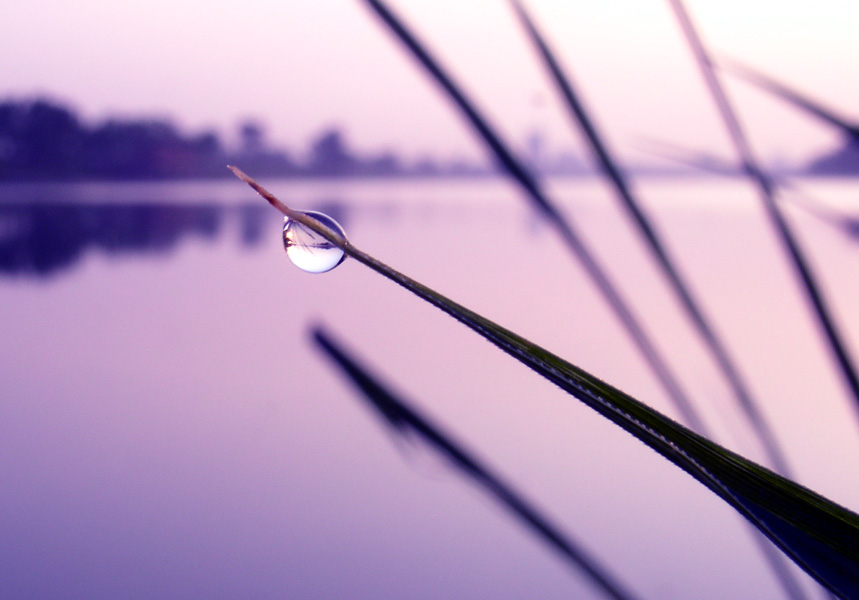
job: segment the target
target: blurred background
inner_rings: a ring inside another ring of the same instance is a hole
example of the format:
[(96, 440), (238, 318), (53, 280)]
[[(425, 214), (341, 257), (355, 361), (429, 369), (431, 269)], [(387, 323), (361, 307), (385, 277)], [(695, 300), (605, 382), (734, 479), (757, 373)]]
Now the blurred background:
[[(358, 0), (124, 3), (36, 1), (5, 6), (0, 32), (0, 477), (0, 595), (6, 598), (278, 598), (601, 597), (594, 587), (426, 449), (393, 438), (309, 342), (308, 327), (322, 322), (388, 381), (481, 456), (644, 598), (785, 597), (735, 512), (704, 488), (618, 429), (441, 314), (367, 269), (348, 261), (327, 275), (308, 275), (290, 264), (281, 242), (282, 217), (224, 168), (235, 163), (292, 207), (323, 211), (339, 220), (356, 246), (673, 416), (679, 416), (578, 264), (494, 162), (459, 114), (372, 13)], [(859, 507), (859, 412), (839, 375), (750, 183), (730, 171), (739, 164), (669, 6), (663, 1), (595, 3), (530, 0), (526, 5), (564, 64), (664, 240), (737, 359), (801, 483), (852, 509)], [(391, 3), (463, 85), (578, 228), (627, 296), (721, 443), (766, 464), (766, 459), (717, 371), (596, 167), (507, 2), (399, 0)], [(856, 231), (859, 158), (842, 131), (737, 77), (722, 77), (762, 164), (805, 192), (785, 191), (783, 207), (807, 253), (849, 349), (858, 345)], [(688, 9), (717, 60), (734, 59), (790, 86), (849, 121), (857, 116), (859, 56), (855, 33), (859, 7), (839, 1), (687, 1)], [(815, 583), (795, 570), (807, 597), (821, 597)]]

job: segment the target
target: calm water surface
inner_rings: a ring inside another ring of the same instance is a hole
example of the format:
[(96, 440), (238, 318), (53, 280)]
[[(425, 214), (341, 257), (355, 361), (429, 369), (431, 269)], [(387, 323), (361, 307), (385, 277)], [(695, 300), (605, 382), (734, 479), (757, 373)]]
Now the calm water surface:
[[(598, 598), (591, 587), (487, 498), (431, 457), (394, 439), (308, 342), (308, 328), (322, 323), (388, 381), (502, 473), (644, 598), (781, 598), (780, 592), (734, 511), (665, 460), (442, 314), (353, 261), (321, 276), (300, 272), (283, 255), (280, 217), (240, 182), (9, 186), (0, 188), (0, 461), (0, 594), (5, 598), (497, 598)], [(358, 247), (550, 349), (671, 415), (673, 410), (575, 261), (505, 182), (273, 182), (263, 183), (291, 205), (335, 215)], [(740, 182), (677, 180), (641, 183), (646, 205), (699, 296), (733, 349), (802, 483), (853, 509), (859, 509), (859, 413), (846, 396), (753, 194)], [(724, 444), (758, 460), (764, 460), (715, 371), (688, 328), (631, 229), (597, 181), (556, 183), (554, 192), (626, 293)], [(859, 353), (859, 242), (792, 203), (786, 205), (855, 355)], [(826, 205), (859, 214), (859, 184), (818, 181), (806, 185)]]

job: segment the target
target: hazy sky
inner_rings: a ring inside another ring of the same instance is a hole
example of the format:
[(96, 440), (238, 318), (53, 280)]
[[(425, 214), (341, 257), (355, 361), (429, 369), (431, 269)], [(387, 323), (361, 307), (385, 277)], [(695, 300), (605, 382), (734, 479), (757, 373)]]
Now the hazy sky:
[[(363, 149), (396, 148), (412, 156), (419, 154), (482, 156), (482, 151), (454, 111), (360, 0), (248, 0), (244, 1), (152, 0), (141, 2), (36, 0), (7, 3), (0, 26), (0, 97), (46, 93), (68, 102), (90, 119), (114, 114), (174, 117), (186, 129), (214, 127), (228, 134), (239, 120), (250, 115), (268, 123), (271, 139), (297, 152), (324, 126), (337, 123), (346, 126), (355, 145)], [(665, 0), (616, 0), (609, 2), (530, 0), (527, 4), (553, 44), (613, 145), (629, 157), (643, 157), (637, 149), (643, 137), (731, 155), (724, 135)], [(859, 40), (855, 33), (859, 3), (840, 0), (689, 0), (688, 6), (713, 52), (741, 60), (814, 95), (847, 115), (859, 117)], [(512, 142), (523, 143), (529, 131), (540, 130), (552, 147), (578, 145), (531, 50), (504, 0), (399, 0), (392, 3), (475, 96)], [(750, 127), (759, 154), (794, 160), (838, 143), (837, 134), (741, 83), (731, 82), (730, 89)]]

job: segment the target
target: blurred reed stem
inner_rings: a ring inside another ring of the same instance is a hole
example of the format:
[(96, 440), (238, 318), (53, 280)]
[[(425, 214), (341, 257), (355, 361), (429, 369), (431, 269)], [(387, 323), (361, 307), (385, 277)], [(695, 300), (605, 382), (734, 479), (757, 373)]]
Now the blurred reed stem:
[(850, 121), (837, 114), (831, 109), (757, 71), (735, 61), (728, 61), (722, 60), (719, 65), (721, 69), (773, 94), (832, 126), (838, 129), (855, 142), (859, 142), (859, 124)]
[[(555, 84), (574, 122), (578, 126), (590, 147), (599, 168), (614, 190), (616, 196), (638, 230), (666, 279), (677, 300), (727, 382), (741, 411), (751, 426), (771, 463), (778, 472), (790, 477), (790, 469), (785, 455), (727, 348), (695, 299), (689, 286), (681, 275), (667, 249), (640, 204), (635, 198), (623, 172), (613, 157), (579, 96), (575, 92), (569, 76), (564, 72), (549, 46), (522, 4), (517, 0), (511, 0), (514, 11)], [(798, 581), (793, 577), (783, 557), (758, 530), (751, 528), (752, 537), (788, 597), (797, 600), (805, 599)], [(701, 433), (713, 439), (712, 435), (706, 428)]]
[(732, 142), (743, 164), (746, 173), (756, 186), (767, 216), (777, 235), (799, 281), (828, 345), (845, 384), (853, 399), (854, 408), (859, 416), (859, 380), (851, 357), (831, 314), (826, 301), (801, 248), (786, 219), (776, 201), (774, 185), (759, 166), (737, 116), (717, 77), (711, 60), (681, 0), (668, 0), (691, 50)]
[(579, 261), (606, 301), (686, 423), (695, 430), (703, 430), (703, 421), (666, 361), (648, 335), (630, 306), (576, 230), (570, 220), (565, 218), (542, 190), (537, 181), (523, 164), (512, 152), (477, 109), (475, 105), (432, 56), (426, 48), (404, 24), (381, 0), (365, 0), (366, 3), (388, 28), (395, 35), (421, 66), (431, 76), (458, 108), (503, 169), (525, 192), (539, 212), (553, 225), (575, 258)]
[(543, 61), (573, 118), (587, 141), (601, 170), (613, 188), (621, 204), (637, 227), (685, 313), (729, 385), (736, 401), (762, 445), (772, 465), (780, 473), (790, 477), (791, 472), (784, 452), (752, 395), (738, 366), (721, 337), (694, 297), (691, 287), (685, 280), (640, 203), (636, 200), (623, 172), (612, 156), (607, 145), (574, 89), (569, 76), (564, 72), (544, 38), (519, 0), (511, 0), (511, 4)]

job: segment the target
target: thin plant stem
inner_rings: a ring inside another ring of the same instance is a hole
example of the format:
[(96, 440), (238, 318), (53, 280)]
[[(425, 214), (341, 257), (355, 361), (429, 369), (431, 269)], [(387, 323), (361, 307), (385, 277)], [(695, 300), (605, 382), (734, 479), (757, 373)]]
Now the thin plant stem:
[(537, 208), (556, 229), (566, 245), (597, 287), (630, 337), (643, 358), (653, 372), (686, 423), (696, 431), (703, 431), (704, 423), (675, 376), (646, 332), (629, 304), (622, 296), (617, 287), (578, 233), (569, 219), (565, 218), (542, 190), (537, 181), (501, 139), (460, 88), (397, 16), (380, 0), (364, 0), (367, 4), (405, 46), (418, 62), (433, 78), (462, 113), (501, 166), (526, 193)]
[[(859, 218), (828, 206), (821, 200), (813, 196), (794, 181), (784, 177), (774, 177), (773, 182), (781, 189), (791, 193), (780, 196), (791, 202), (802, 210), (823, 222), (833, 227), (845, 236), (854, 240), (859, 236)], [(715, 175), (734, 176), (740, 172), (735, 165), (708, 153), (689, 151), (670, 144), (658, 143), (651, 143), (648, 151), (665, 159)]]
[(233, 172), (288, 217), (294, 219), (343, 250), (345, 254), (409, 291), (462, 323), (512, 357), (553, 383), (644, 443), (693, 477), (733, 507), (822, 585), (844, 599), (859, 597), (859, 516), (819, 495), (711, 441), (559, 357), (383, 263), (357, 248), (342, 236), (311, 217), (290, 209), (237, 168), (231, 167)]
[(838, 115), (832, 110), (777, 81), (761, 73), (735, 61), (723, 61), (719, 63), (720, 68), (757, 86), (798, 107), (817, 118), (837, 128), (855, 141), (859, 141), (859, 124), (850, 121)]
[(641, 205), (636, 199), (624, 174), (617, 164), (579, 96), (574, 89), (569, 76), (565, 74), (550, 48), (519, 0), (511, 0), (512, 5), (562, 96), (566, 105), (587, 141), (599, 166), (614, 189), (618, 198), (642, 236), (683, 309), (726, 380), (740, 409), (751, 425), (775, 469), (785, 475), (790, 476), (791, 472), (786, 457), (734, 359), (719, 334), (694, 297), (691, 287), (684, 279), (665, 245)]
[[(569, 77), (564, 73), (551, 50), (520, 2), (511, 0), (513, 8), (565, 101), (566, 105), (590, 146), (600, 168), (614, 189), (618, 198), (642, 236), (684, 311), (725, 378), (741, 411), (747, 419), (775, 469), (786, 476), (790, 476), (790, 469), (784, 453), (752, 395), (740, 371), (721, 338), (693, 297), (691, 289), (680, 274), (661, 239), (642, 208), (635, 198), (625, 176), (613, 158), (582, 102), (574, 90)], [(757, 529), (751, 528), (752, 537), (786, 594), (794, 600), (805, 600), (801, 589), (785, 563), (784, 557), (776, 551)]]
[(734, 110), (716, 75), (712, 62), (681, 0), (669, 0), (684, 35), (691, 48), (703, 77), (736, 150), (742, 161), (746, 174), (756, 185), (767, 216), (785, 251), (823, 333), (847, 388), (852, 397), (854, 406), (859, 416), (859, 379), (852, 359), (832, 316), (822, 292), (798, 242), (776, 201), (774, 184), (759, 166)]

